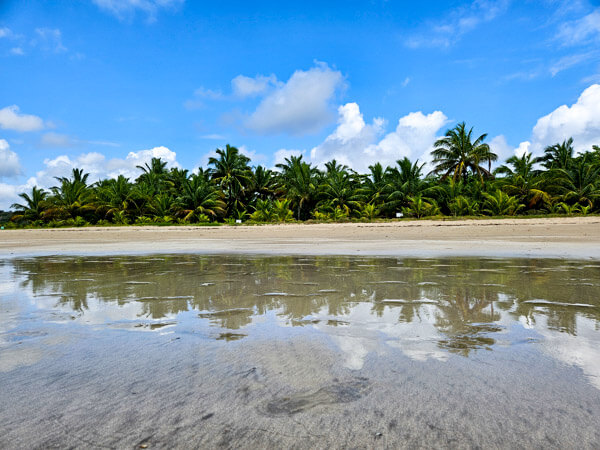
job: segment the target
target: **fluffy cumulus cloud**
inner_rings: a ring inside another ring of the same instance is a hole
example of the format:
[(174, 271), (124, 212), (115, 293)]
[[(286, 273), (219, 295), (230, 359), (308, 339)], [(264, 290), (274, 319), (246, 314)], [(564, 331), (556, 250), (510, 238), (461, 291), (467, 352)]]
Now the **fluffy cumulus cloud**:
[(533, 128), (531, 138), (522, 142), (515, 148), (510, 146), (502, 135), (493, 138), (489, 143), (492, 150), (498, 154), (500, 163), (512, 155), (520, 157), (527, 153), (531, 153), (535, 156), (540, 156), (546, 147), (566, 140), (572, 137), (574, 141), (573, 145), (576, 152), (582, 152), (591, 150), (593, 145), (600, 145), (600, 85), (594, 84), (584, 90), (576, 102), (570, 106), (566, 105), (560, 106), (550, 113), (538, 119), (536, 124)]
[(428, 162), (429, 154), (440, 130), (449, 120), (440, 110), (426, 115), (421, 112), (413, 112), (399, 119), (396, 129), (380, 138), (384, 132), (385, 120), (378, 118), (374, 119), (370, 125), (366, 123), (356, 103), (350, 103), (338, 108), (339, 115), (338, 126), (334, 132), (326, 138), (324, 142), (311, 150), (311, 160), (317, 164), (322, 164), (332, 159), (349, 166), (360, 172), (367, 172), (368, 166), (380, 161), (383, 165), (395, 165), (396, 161), (406, 156), (414, 160), (418, 159), (423, 162)]
[[(317, 132), (330, 123), (333, 119), (332, 103), (337, 93), (344, 85), (344, 78), (341, 72), (332, 69), (323, 62), (306, 71), (299, 70), (294, 73), (286, 83), (280, 83), (262, 99), (255, 111), (243, 122), (247, 129), (263, 134), (274, 134), (285, 133), (293, 135), (303, 135)], [(261, 88), (258, 84), (249, 83), (245, 79), (247, 93), (250, 87)]]
[(185, 2), (183, 0), (92, 0), (99, 8), (110, 13), (111, 14), (122, 20), (130, 18), (139, 11), (147, 15), (148, 20), (154, 21), (159, 10), (162, 9), (175, 9)]
[(0, 179), (7, 177), (13, 177), (19, 175), (21, 172), (21, 167), (18, 156), (16, 153), (11, 150), (9, 145), (7, 141), (3, 139), (0, 139)]
[(579, 152), (591, 149), (592, 145), (600, 145), (600, 85), (594, 84), (583, 91), (576, 103), (570, 106), (562, 105), (547, 115), (539, 119), (533, 129), (531, 147), (532, 153), (541, 153), (545, 147), (573, 137), (575, 150)]
[(385, 124), (383, 119), (377, 118), (370, 124), (366, 123), (357, 103), (349, 103), (338, 108), (338, 125), (334, 132), (327, 137), (324, 142), (311, 150), (311, 160), (318, 165), (322, 165), (326, 162), (335, 159), (340, 163), (361, 171), (365, 170), (371, 162), (371, 155), (367, 153), (381, 134)]
[(506, 139), (504, 135), (500, 135), (491, 139), (488, 143), (490, 147), (491, 151), (498, 155), (498, 163), (503, 164), (506, 159), (514, 155), (515, 151), (514, 147), (509, 144)]
[(34, 115), (20, 114), (18, 105), (12, 105), (0, 109), (0, 128), (22, 132), (39, 131), (45, 127), (44, 121), (41, 118)]

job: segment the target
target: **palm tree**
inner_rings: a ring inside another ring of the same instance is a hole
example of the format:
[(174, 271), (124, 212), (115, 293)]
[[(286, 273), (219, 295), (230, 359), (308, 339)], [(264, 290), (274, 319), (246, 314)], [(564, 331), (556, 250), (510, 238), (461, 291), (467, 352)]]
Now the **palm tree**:
[[(489, 146), (483, 142), (488, 135), (484, 133), (472, 142), (472, 128), (467, 131), (466, 124), (462, 122), (452, 129), (448, 130), (443, 138), (437, 140), (434, 145), (434, 150), (432, 151), (433, 161), (435, 165), (433, 172), (437, 174), (443, 173), (443, 179), (451, 175), (454, 180), (460, 177), (466, 180), (470, 172), (479, 176), (483, 183), (483, 176), (491, 178), (491, 163), (497, 160), (497, 155), (491, 151)], [(488, 162), (488, 170), (481, 166), (483, 162)]]
[(440, 212), (439, 208), (437, 204), (433, 199), (424, 197), (420, 194), (413, 197), (409, 197), (409, 206), (403, 208), (403, 212), (408, 216), (413, 217), (420, 218), (428, 216), (438, 215)]
[(47, 206), (47, 192), (35, 186), (31, 190), (31, 195), (24, 193), (18, 195), (26, 202), (24, 204), (15, 203), (11, 205), (11, 209), (16, 209), (16, 214), (12, 216), (12, 220), (16, 221), (25, 220), (29, 222), (42, 219), (44, 211)]
[(277, 186), (275, 177), (273, 171), (267, 169), (260, 165), (253, 170), (251, 184), (252, 190), (257, 199), (265, 200), (266, 199), (273, 199)]
[(53, 206), (45, 211), (45, 216), (56, 217), (69, 217), (73, 219), (86, 213), (95, 210), (95, 208), (92, 203), (93, 199), (93, 191), (87, 187), (87, 181), (89, 174), (84, 174), (82, 169), (73, 168), (71, 178), (63, 177), (54, 177), (60, 182), (60, 186), (51, 187), (52, 196), (48, 199)]
[(167, 178), (172, 186), (174, 192), (176, 193), (180, 192), (184, 183), (188, 180), (189, 176), (189, 172), (187, 169), (171, 168), (167, 176)]
[(144, 173), (139, 177), (141, 178), (145, 175), (152, 173), (158, 175), (165, 176), (169, 173), (166, 168), (167, 162), (162, 160), (161, 158), (152, 158), (150, 164), (146, 163), (142, 166), (137, 164), (136, 168), (140, 169)]
[(177, 197), (177, 204), (180, 209), (180, 213), (186, 221), (192, 221), (199, 218), (200, 215), (210, 216), (213, 220), (220, 216), (224, 215), (226, 204), (221, 200), (219, 190), (202, 174), (193, 174), (183, 185), (181, 195)]
[(167, 193), (160, 193), (152, 198), (148, 206), (149, 210), (156, 218), (165, 222), (170, 222), (172, 219), (171, 215), (172, 215), (175, 209), (176, 203), (175, 199)]
[(225, 149), (216, 149), (217, 157), (209, 157), (209, 165), (213, 166), (211, 173), (213, 181), (224, 191), (227, 214), (231, 214), (235, 210), (241, 210), (245, 209), (245, 199), (246, 189), (251, 183), (252, 172), (249, 166), (250, 159), (241, 153), (238, 149), (227, 144)]
[(505, 164), (496, 169), (495, 173), (504, 174), (504, 178), (498, 180), (498, 184), (509, 194), (518, 196), (521, 202), (527, 205), (528, 208), (534, 208), (540, 204), (544, 204), (548, 205), (551, 201), (550, 196), (544, 188), (546, 180), (539, 176), (539, 171), (533, 169), (533, 166), (537, 160), (530, 153), (526, 153), (519, 157), (514, 155), (507, 159)]
[(384, 189), (385, 194), (385, 207), (392, 211), (408, 205), (410, 198), (423, 194), (427, 187), (427, 183), (422, 178), (422, 170), (424, 166), (417, 161), (413, 163), (406, 157), (401, 160), (396, 161), (398, 167), (388, 168), (385, 174), (386, 185)]
[(356, 181), (347, 166), (337, 164), (336, 159), (325, 164), (327, 171), (319, 187), (321, 200), (320, 205), (325, 205), (330, 208), (334, 209), (338, 207), (350, 213), (351, 210), (358, 208), (360, 201), (360, 195)]
[(287, 197), (293, 201), (297, 209), (297, 219), (300, 220), (304, 217), (308, 217), (308, 211), (313, 203), (317, 193), (317, 180), (318, 170), (302, 160), (302, 155), (298, 156), (292, 156), (285, 159), (285, 163), (278, 164), (275, 166), (281, 170), (282, 187), (287, 191)]
[(379, 204), (383, 203), (383, 193), (386, 186), (385, 174), (391, 169), (388, 167), (384, 168), (378, 161), (376, 164), (369, 166), (370, 176), (364, 176), (361, 188), (361, 192), (368, 203)]
[(555, 182), (559, 189), (562, 199), (568, 202), (586, 205), (593, 207), (594, 203), (600, 196), (600, 165), (596, 164), (592, 164), (589, 160), (592, 158), (589, 152), (571, 163), (569, 169), (559, 168), (554, 170)]
[(574, 151), (573, 145), (573, 139), (569, 138), (561, 143), (546, 147), (544, 151), (544, 155), (536, 159), (535, 163), (538, 162), (547, 169), (561, 169), (568, 170), (572, 164)]
[(473, 216), (478, 215), (479, 211), (479, 206), (478, 202), (462, 195), (457, 195), (454, 199), (448, 206), (451, 213), (455, 216)]
[(493, 194), (485, 193), (483, 195), (485, 199), (483, 205), (483, 212), (493, 216), (510, 215), (514, 215), (525, 206), (519, 203), (517, 198), (510, 196), (499, 189), (497, 189)]
[(97, 183), (96, 191), (97, 203), (96, 213), (102, 217), (111, 218), (116, 215), (120, 216), (118, 221), (122, 221), (129, 207), (133, 193), (133, 189), (132, 185), (126, 177), (119, 175), (117, 179), (109, 179), (103, 180)]

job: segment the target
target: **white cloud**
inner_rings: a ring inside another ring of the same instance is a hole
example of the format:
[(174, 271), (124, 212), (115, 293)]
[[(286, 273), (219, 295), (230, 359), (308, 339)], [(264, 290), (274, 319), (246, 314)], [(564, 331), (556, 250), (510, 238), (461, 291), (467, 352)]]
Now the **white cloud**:
[(287, 82), (279, 85), (261, 101), (257, 108), (245, 121), (245, 126), (254, 131), (265, 134), (273, 134), (286, 133), (294, 135), (302, 135), (317, 132), (332, 121), (331, 103), (337, 92), (344, 84), (344, 78), (340, 71), (333, 70), (323, 63), (319, 63), (317, 66), (306, 71), (297, 70)]
[(67, 51), (67, 48), (63, 45), (62, 40), (62, 35), (59, 29), (42, 28), (38, 28), (35, 30), (37, 38), (33, 42), (34, 45), (39, 44), (44, 50), (59, 53)]
[(42, 135), (40, 140), (40, 144), (45, 147), (60, 147), (64, 148), (73, 147), (77, 145), (74, 139), (67, 135), (53, 132), (49, 132)]
[(348, 103), (338, 108), (338, 125), (334, 132), (327, 137), (324, 142), (311, 150), (311, 161), (321, 166), (326, 162), (335, 159), (340, 163), (358, 170), (364, 171), (371, 162), (367, 151), (376, 141), (383, 131), (384, 125), (384, 119), (377, 118), (370, 124), (365, 123), (363, 116), (357, 103)]
[(277, 78), (273, 75), (267, 76), (259, 75), (253, 78), (242, 75), (237, 75), (231, 82), (233, 92), (236, 96), (241, 98), (250, 97), (254, 97), (265, 93), (270, 88), (277, 85)]
[(226, 137), (220, 134), (216, 134), (216, 133), (214, 134), (208, 134), (200, 136), (202, 139), (215, 140), (226, 140)]
[(4, 28), (0, 28), (0, 38), (3, 38), (8, 37), (12, 35), (11, 31), (9, 28), (3, 27)]
[(332, 159), (349, 166), (360, 172), (366, 172), (371, 164), (380, 162), (384, 165), (395, 165), (396, 161), (406, 156), (413, 160), (418, 159), (422, 162), (427, 162), (438, 132), (449, 120), (440, 110), (426, 115), (421, 112), (413, 112), (399, 119), (396, 130), (386, 135), (379, 141), (377, 140), (383, 131), (385, 122), (382, 118), (375, 118), (371, 124), (366, 124), (357, 104), (349, 103), (339, 108), (339, 114), (338, 127), (323, 143), (311, 150), (311, 160), (315, 163), (320, 165)]
[(33, 179), (29, 179), (25, 184), (18, 184), (20, 185), (12, 184), (0, 183), (0, 210), (9, 210), (12, 204), (17, 203), (22, 203), (23, 201), (19, 196), (19, 194), (25, 192), (29, 193), (35, 184)]
[(579, 19), (567, 22), (561, 26), (557, 37), (566, 45), (576, 45), (586, 43), (600, 38), (600, 8), (597, 8), (591, 13)]
[(514, 150), (514, 154), (519, 158), (526, 154), (531, 153), (530, 150), (531, 143), (529, 141), (525, 141), (520, 143), (518, 147)]
[(576, 103), (570, 106), (563, 105), (539, 119), (533, 129), (530, 140), (521, 142), (517, 148), (511, 147), (503, 136), (497, 136), (490, 141), (490, 146), (499, 156), (499, 163), (503, 163), (505, 159), (513, 155), (520, 157), (527, 153), (531, 153), (535, 156), (540, 156), (546, 147), (562, 142), (572, 137), (574, 141), (573, 145), (576, 152), (590, 151), (593, 145), (600, 145), (600, 85), (594, 84), (583, 91)]
[(568, 69), (577, 65), (598, 57), (596, 52), (588, 52), (584, 53), (569, 55), (561, 58), (553, 64), (550, 68), (550, 72), (553, 77), (557, 75), (558, 73)]
[(547, 115), (539, 119), (533, 129), (531, 147), (532, 153), (541, 153), (546, 146), (561, 142), (573, 136), (575, 150), (579, 152), (590, 150), (592, 145), (600, 145), (600, 85), (594, 84), (583, 91), (576, 103), (570, 106), (562, 105)]
[(18, 55), (21, 56), (25, 54), (22, 48), (20, 47), (13, 47), (15, 48), (11, 48), (10, 53), (14, 55)]
[(300, 156), (305, 155), (306, 152), (304, 150), (286, 149), (281, 149), (276, 151), (274, 155), (273, 162), (273, 169), (278, 164), (285, 163), (285, 159), (288, 158), (288, 159), (292, 156)]
[(162, 9), (175, 9), (184, 3), (184, 0), (92, 0), (97, 6), (115, 16), (121, 20), (133, 17), (138, 10), (146, 14), (149, 21), (154, 21), (159, 10)]
[(401, 82), (402, 87), (406, 87), (411, 82), (411, 78), (410, 77), (406, 77), (402, 83)]
[(0, 128), (5, 129), (19, 131), (21, 132), (36, 131), (40, 130), (44, 128), (44, 123), (42, 119), (34, 115), (20, 114), (18, 105), (11, 105), (13, 106), (8, 106), (0, 110)]
[(265, 154), (259, 153), (255, 150), (250, 150), (247, 146), (243, 145), (242, 145), (238, 147), (237, 147), (240, 153), (245, 156), (251, 159), (250, 164), (250, 165), (254, 165), (259, 164), (264, 161), (266, 158)]
[(73, 148), (88, 145), (102, 146), (119, 147), (118, 143), (106, 141), (83, 140), (64, 134), (52, 132), (44, 133), (40, 140), (40, 145), (44, 147), (55, 148)]
[(410, 48), (433, 47), (447, 48), (454, 44), (465, 34), (473, 30), (482, 24), (493, 20), (507, 10), (511, 0), (474, 0), (471, 4), (465, 7), (460, 7), (448, 12), (446, 21), (436, 21), (429, 24), (425, 32), (413, 35), (405, 40), (405, 45)]
[(491, 139), (488, 143), (491, 151), (498, 155), (498, 163), (503, 164), (506, 159), (510, 157), (515, 153), (515, 149), (507, 143), (505, 136), (500, 135)]
[(213, 100), (219, 100), (224, 98), (223, 94), (219, 91), (210, 90), (203, 87), (200, 87), (194, 91), (194, 95), (192, 99), (187, 100), (184, 104), (184, 107), (189, 110), (199, 109), (205, 106), (204, 99)]
[(0, 179), (4, 177), (13, 177), (19, 175), (21, 172), (21, 167), (18, 156), (16, 153), (11, 150), (9, 145), (7, 141), (3, 139), (0, 139)]

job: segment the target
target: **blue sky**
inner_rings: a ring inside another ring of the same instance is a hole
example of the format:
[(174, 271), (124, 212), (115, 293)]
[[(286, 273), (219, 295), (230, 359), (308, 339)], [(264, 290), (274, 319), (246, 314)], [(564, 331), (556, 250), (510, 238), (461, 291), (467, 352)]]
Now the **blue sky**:
[(47, 188), (77, 165), (92, 173), (91, 178), (136, 174), (135, 166), (156, 155), (190, 170), (205, 164), (210, 153), (228, 143), (240, 147), (255, 163), (271, 167), (287, 155), (300, 153), (317, 165), (334, 158), (363, 172), (376, 160), (389, 164), (405, 156), (426, 162), (434, 140), (462, 120), (475, 128), (475, 134), (488, 133), (488, 141), (502, 158), (525, 151), (540, 153), (544, 147), (572, 136), (579, 151), (600, 143), (600, 66), (600, 3), (582, 0), (406, 2), (389, 0), (276, 2), (272, 1), (90, 0), (70, 1), (0, 1), (0, 209), (16, 200), (16, 194), (36, 184)]

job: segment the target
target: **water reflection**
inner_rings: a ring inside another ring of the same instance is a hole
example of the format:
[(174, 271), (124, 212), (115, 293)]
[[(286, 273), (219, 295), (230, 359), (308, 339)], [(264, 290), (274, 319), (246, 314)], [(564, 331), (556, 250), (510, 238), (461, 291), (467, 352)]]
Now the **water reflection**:
[[(280, 257), (167, 255), (150, 257), (49, 257), (21, 259), (3, 263), (1, 299), (5, 306), (14, 292), (26, 292), (37, 309), (54, 313), (45, 320), (78, 322), (100, 326), (159, 332), (208, 329), (207, 337), (224, 341), (239, 341), (251, 336), (260, 324), (267, 322), (282, 327), (307, 327), (330, 336), (345, 354), (348, 367), (361, 368), (367, 353), (381, 351), (381, 341), (415, 359), (435, 358), (443, 360), (454, 354), (468, 357), (475, 353), (521, 342), (535, 342), (544, 337), (556, 348), (562, 342), (588, 349), (587, 354), (578, 356), (577, 361), (600, 360), (600, 351), (594, 350), (600, 339), (600, 264), (544, 260), (353, 258), (349, 257)], [(564, 360), (572, 361), (571, 352), (555, 351)], [(590, 363), (595, 376), (600, 375), (600, 366)]]

